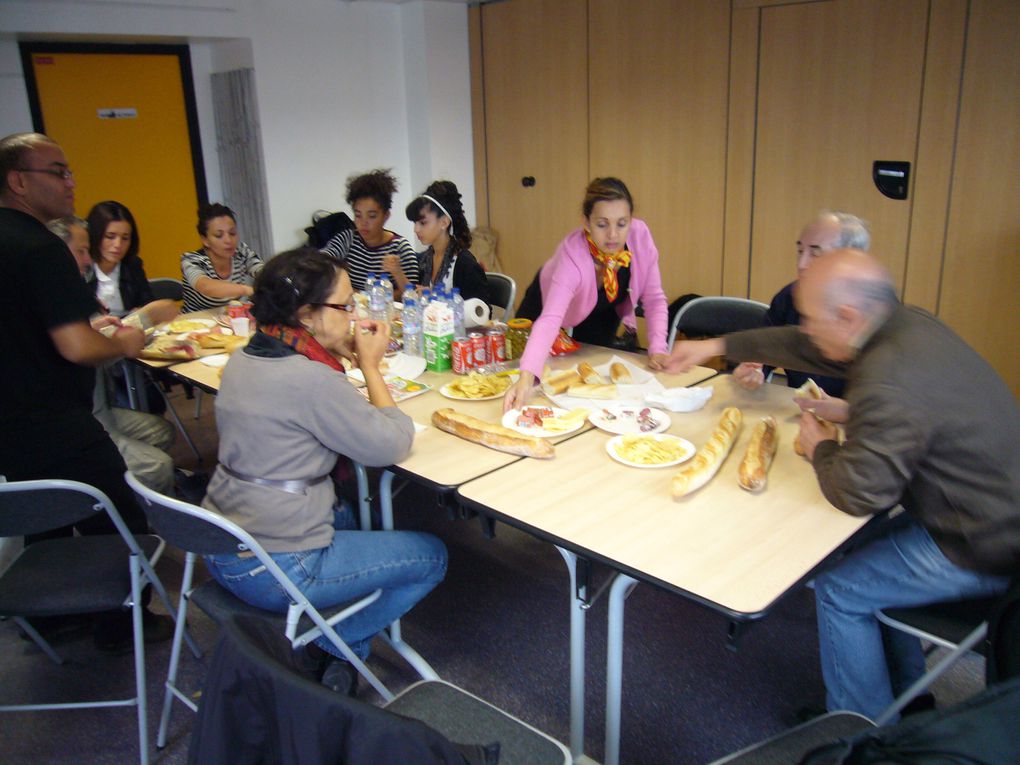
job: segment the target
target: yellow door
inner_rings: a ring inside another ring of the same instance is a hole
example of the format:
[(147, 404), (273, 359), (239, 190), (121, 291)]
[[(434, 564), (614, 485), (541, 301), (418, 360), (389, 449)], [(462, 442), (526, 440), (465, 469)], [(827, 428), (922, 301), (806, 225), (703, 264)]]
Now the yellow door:
[(498, 249), (504, 270), (518, 282), (518, 302), (540, 266), (551, 257), (559, 240), (580, 224), (583, 193), (588, 179), (587, 0), (517, 0), (481, 6), (481, 25), (490, 224), (499, 234)]
[(180, 278), (180, 254), (199, 245), (195, 226), (198, 201), (206, 198), (187, 50), (184, 46), (114, 47), (29, 44), (22, 46), (36, 126), (63, 146), (76, 177), (76, 213), (84, 218), (95, 203), (110, 199), (120, 201), (133, 212), (140, 236), (141, 252), (149, 278), (164, 276)]
[(832, 0), (762, 8), (754, 176), (750, 297), (767, 302), (779, 288), (796, 277), (794, 240), (801, 227), (821, 208), (839, 209), (861, 216), (872, 223), (872, 246), (902, 288), (912, 201), (883, 197), (872, 181), (872, 165), (875, 160), (915, 162), (927, 28), (928, 0)]

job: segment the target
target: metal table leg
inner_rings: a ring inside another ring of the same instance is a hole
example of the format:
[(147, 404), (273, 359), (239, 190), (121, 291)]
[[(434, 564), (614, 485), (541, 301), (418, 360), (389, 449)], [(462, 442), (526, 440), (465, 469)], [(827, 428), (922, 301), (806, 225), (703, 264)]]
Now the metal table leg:
[(623, 642), (624, 624), (624, 602), (638, 581), (624, 574), (617, 574), (611, 587), (608, 616), (606, 700), (605, 748), (604, 759), (605, 765), (618, 765), (619, 759), (621, 720)]
[(570, 577), (571, 596), (570, 609), (570, 751), (575, 763), (584, 757), (585, 653), (585, 612), (588, 606), (587, 591), (587, 582), (578, 580), (577, 569), (578, 557), (573, 553), (558, 546), (556, 548), (565, 561)]

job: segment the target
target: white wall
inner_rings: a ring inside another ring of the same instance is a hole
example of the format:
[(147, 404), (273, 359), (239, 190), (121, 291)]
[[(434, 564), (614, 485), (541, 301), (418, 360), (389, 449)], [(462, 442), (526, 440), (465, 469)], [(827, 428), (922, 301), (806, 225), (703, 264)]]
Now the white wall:
[(17, 37), (84, 41), (189, 43), (201, 137), (210, 197), (215, 200), (221, 193), (209, 75), (240, 66), (254, 66), (275, 250), (290, 248), (302, 241), (314, 209), (344, 209), (344, 182), (348, 175), (377, 167), (392, 167), (400, 185), (389, 227), (414, 239), (412, 227), (403, 216), (403, 208), (432, 178), (447, 177), (457, 182), (469, 206), (474, 198), (471, 134), (467, 12), (464, 4), (418, 0), (404, 4), (326, 0), (110, 0), (99, 2), (56, 0), (44, 3), (9, 0), (0, 3), (0, 134), (32, 129), (17, 48)]

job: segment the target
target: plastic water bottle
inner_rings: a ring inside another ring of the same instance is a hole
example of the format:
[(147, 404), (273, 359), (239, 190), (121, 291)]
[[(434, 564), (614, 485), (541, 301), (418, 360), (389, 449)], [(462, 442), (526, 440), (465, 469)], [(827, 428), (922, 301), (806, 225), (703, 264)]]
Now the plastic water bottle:
[(403, 303), (402, 319), (403, 327), (403, 351), (407, 356), (422, 357), (424, 352), (423, 345), (422, 320), (417, 301), (413, 294), (409, 295), (405, 292)]
[(393, 301), (394, 303), (394, 285), (390, 278), (386, 275), (382, 275), (380, 280), (384, 291), (384, 295), (386, 303), (386, 317), (387, 321), (392, 321), (394, 312)]
[(460, 293), (460, 289), (455, 287), (452, 289), (452, 300), (451, 300), (453, 312), (454, 332), (455, 338), (466, 337), (464, 301)]
[[(388, 322), (389, 318), (389, 312), (387, 308), (386, 297), (386, 292), (381, 279), (374, 279), (369, 290), (369, 315), (372, 320)], [(392, 306), (392, 301), (390, 301), (390, 306)]]

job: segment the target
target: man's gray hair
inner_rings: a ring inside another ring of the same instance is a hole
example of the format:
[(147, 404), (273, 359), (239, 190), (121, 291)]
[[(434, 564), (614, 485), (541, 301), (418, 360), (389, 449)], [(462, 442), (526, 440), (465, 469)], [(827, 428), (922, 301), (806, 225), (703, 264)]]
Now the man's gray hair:
[(48, 229), (61, 238), (65, 243), (70, 245), (71, 231), (72, 227), (79, 227), (87, 231), (88, 227), (87, 221), (76, 216), (69, 216), (52, 220), (47, 225)]
[(830, 215), (838, 221), (840, 228), (840, 235), (833, 249), (855, 249), (867, 252), (870, 248), (870, 226), (866, 221), (854, 215), (840, 211), (832, 211), (826, 210), (821, 213), (819, 217)]
[(892, 312), (899, 301), (895, 288), (887, 278), (843, 277), (834, 279), (827, 285), (825, 293), (826, 307), (833, 313), (841, 306), (852, 306), (866, 316), (878, 318), (883, 318)]

